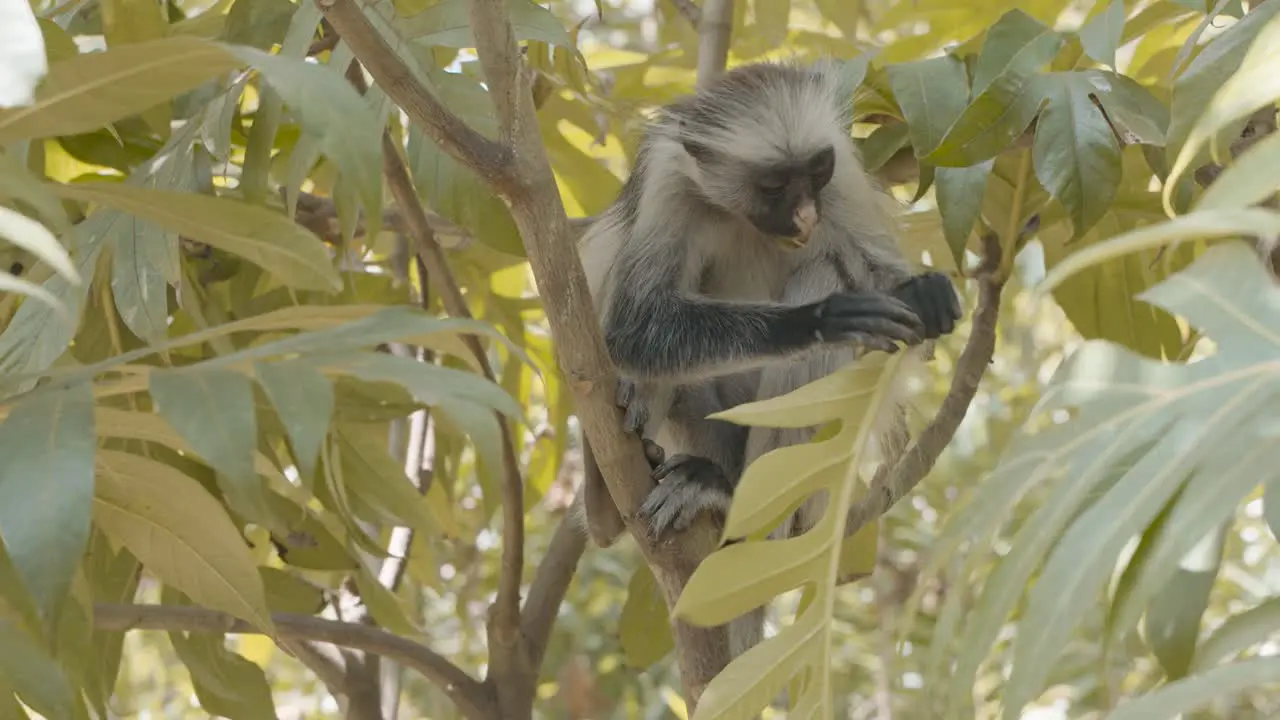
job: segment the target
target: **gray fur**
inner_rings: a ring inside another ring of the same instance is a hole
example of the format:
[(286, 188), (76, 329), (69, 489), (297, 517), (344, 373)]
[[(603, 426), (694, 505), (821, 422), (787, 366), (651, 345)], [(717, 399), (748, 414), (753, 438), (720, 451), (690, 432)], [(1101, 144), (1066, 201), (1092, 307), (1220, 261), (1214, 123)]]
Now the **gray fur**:
[[(709, 458), (719, 465), (733, 487), (747, 464), (770, 450), (808, 440), (814, 430), (747, 428), (705, 418), (707, 414), (751, 400), (775, 397), (848, 364), (861, 350), (851, 343), (779, 348), (761, 340), (786, 310), (821, 301), (836, 292), (892, 290), (914, 275), (898, 249), (888, 208), (892, 200), (872, 186), (847, 130), (849, 99), (840, 95), (838, 70), (830, 64), (761, 63), (737, 68), (690, 97), (663, 108), (642, 138), (637, 162), (616, 203), (591, 226), (581, 241), (581, 255), (611, 354), (636, 387), (628, 411), (647, 420), (639, 430), (664, 448), (668, 457), (681, 454)], [(760, 169), (810, 156), (826, 147), (835, 148), (834, 173), (817, 198), (821, 218), (804, 247), (789, 248), (745, 218), (757, 209), (750, 180)], [(726, 513), (732, 495), (715, 487), (702, 494), (673, 474), (657, 487), (648, 502), (655, 525), (684, 525), (700, 511)], [(730, 624), (732, 652), (737, 655), (759, 640), (763, 615), (758, 609)], [(818, 520), (825, 500), (814, 498), (773, 535), (779, 537), (800, 533)], [(886, 417), (877, 428), (887, 428), (895, 419)]]

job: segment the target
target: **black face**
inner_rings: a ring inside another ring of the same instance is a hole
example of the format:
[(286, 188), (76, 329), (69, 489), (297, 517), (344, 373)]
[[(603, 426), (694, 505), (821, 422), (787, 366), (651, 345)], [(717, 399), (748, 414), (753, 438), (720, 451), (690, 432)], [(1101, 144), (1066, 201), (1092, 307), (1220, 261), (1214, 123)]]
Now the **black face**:
[(746, 190), (752, 200), (746, 214), (749, 220), (764, 233), (786, 237), (793, 237), (799, 234), (800, 230), (795, 223), (796, 210), (807, 200), (812, 200), (821, 214), (820, 192), (831, 180), (834, 169), (835, 157), (833, 148), (827, 147), (804, 160), (761, 169), (752, 179), (754, 186)]

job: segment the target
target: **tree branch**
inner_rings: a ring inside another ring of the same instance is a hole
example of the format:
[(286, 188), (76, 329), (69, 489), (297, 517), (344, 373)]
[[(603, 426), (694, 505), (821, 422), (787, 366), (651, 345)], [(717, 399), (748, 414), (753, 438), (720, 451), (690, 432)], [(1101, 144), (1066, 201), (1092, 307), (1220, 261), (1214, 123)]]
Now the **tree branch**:
[[(274, 613), (271, 617), (280, 638), (324, 642), (389, 658), (414, 669), (441, 688), (468, 718), (486, 719), (498, 717), (493, 699), (480, 682), (437, 653), (420, 644), (371, 626), (285, 613)], [(101, 604), (94, 607), (94, 626), (96, 630), (114, 631), (148, 630), (245, 634), (263, 634), (256, 627), (224, 613), (193, 606), (129, 604)]]
[(685, 18), (694, 28), (698, 28), (701, 20), (701, 9), (690, 0), (670, 0), (671, 4), (679, 14)]
[(704, 86), (720, 75), (726, 67), (731, 35), (734, 6), (733, 0), (705, 0), (698, 22), (699, 46), (697, 72), (697, 82), (699, 86)]
[(315, 0), (325, 17), (391, 99), (438, 145), (491, 182), (498, 182), (506, 175), (510, 159), (510, 150), (484, 136), (469, 126), (443, 104), (417, 80), (413, 72), (384, 41), (354, 0)]
[(974, 313), (970, 335), (958, 361), (949, 391), (932, 421), (918, 436), (907, 451), (891, 468), (883, 465), (873, 478), (868, 494), (850, 509), (845, 530), (846, 535), (851, 535), (886, 512), (916, 487), (932, 468), (940, 454), (950, 442), (965, 416), (994, 353), (1001, 293), (1008, 277), (1000, 270), (1001, 246), (993, 235), (983, 237), (984, 255), (982, 264), (975, 273), (979, 286), (978, 306)]
[(521, 619), (522, 631), (528, 644), (529, 656), (534, 667), (540, 667), (560, 607), (586, 547), (587, 540), (570, 515), (566, 514), (561, 520), (540, 563), (529, 589)]

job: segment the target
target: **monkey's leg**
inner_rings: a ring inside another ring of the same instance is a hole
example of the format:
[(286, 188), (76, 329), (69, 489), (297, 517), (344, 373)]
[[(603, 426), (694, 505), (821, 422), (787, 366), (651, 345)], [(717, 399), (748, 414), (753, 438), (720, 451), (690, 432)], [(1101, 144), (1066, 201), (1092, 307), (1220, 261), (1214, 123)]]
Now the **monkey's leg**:
[[(583, 497), (583, 523), (593, 542), (599, 547), (610, 547), (625, 530), (621, 515), (609, 492), (585, 434), (582, 438), (584, 475), (582, 491)], [(652, 393), (639, 392), (637, 382), (621, 377), (616, 390), (616, 403), (624, 411), (623, 430), (632, 434), (642, 433), (649, 420)], [(651, 468), (656, 468), (664, 461), (665, 451), (652, 440), (642, 437), (643, 450)]]
[(660, 483), (648, 496), (638, 513), (655, 537), (687, 528), (701, 512), (710, 512), (721, 522), (728, 510), (742, 467), (742, 457), (746, 439), (746, 428), (725, 421), (706, 419), (709, 415), (748, 399), (742, 390), (751, 388), (753, 379), (748, 375), (723, 377), (707, 382), (677, 387), (669, 410), (664, 434), (675, 452), (654, 470), (652, 477)]

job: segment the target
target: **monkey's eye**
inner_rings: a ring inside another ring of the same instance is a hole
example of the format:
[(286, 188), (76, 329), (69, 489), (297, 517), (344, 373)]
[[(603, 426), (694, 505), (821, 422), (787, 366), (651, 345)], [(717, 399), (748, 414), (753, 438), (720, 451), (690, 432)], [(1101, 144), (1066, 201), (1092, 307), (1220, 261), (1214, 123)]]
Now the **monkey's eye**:
[(787, 186), (787, 178), (780, 176), (764, 176), (758, 182), (758, 186), (761, 192), (768, 196), (778, 196), (784, 193)]
[(824, 186), (830, 179), (834, 170), (835, 157), (833, 148), (828, 147), (819, 152), (812, 157), (809, 162), (809, 169), (811, 176), (819, 186)]

